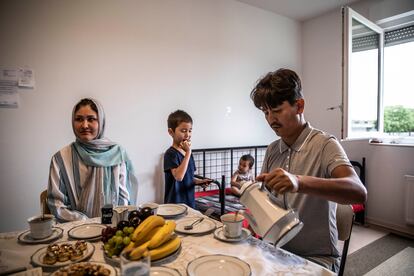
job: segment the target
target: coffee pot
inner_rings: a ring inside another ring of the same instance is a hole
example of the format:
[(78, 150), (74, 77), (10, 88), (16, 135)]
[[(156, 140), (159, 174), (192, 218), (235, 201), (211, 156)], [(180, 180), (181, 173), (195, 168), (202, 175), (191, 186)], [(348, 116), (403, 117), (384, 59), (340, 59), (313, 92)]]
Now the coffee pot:
[(278, 247), (282, 246), (292, 239), (302, 229), (303, 224), (299, 219), (298, 214), (287, 205), (285, 195), (283, 201), (274, 196), (265, 188), (262, 182), (250, 182), (245, 183), (242, 187), (240, 201), (250, 212), (241, 211), (248, 221), (254, 231), (263, 238), (263, 240), (272, 244)]

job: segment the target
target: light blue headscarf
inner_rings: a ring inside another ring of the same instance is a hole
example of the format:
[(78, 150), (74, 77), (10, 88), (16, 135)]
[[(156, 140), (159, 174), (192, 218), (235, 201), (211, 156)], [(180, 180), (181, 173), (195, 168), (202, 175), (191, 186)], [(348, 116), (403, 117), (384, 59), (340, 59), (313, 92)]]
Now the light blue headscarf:
[(127, 171), (126, 178), (127, 187), (130, 195), (130, 204), (136, 204), (137, 188), (137, 183), (132, 164), (124, 148), (123, 148), (118, 144), (104, 137), (105, 123), (105, 114), (102, 105), (97, 100), (90, 98), (86, 98), (94, 103), (97, 109), (98, 122), (99, 124), (97, 137), (93, 140), (85, 142), (80, 139), (76, 134), (74, 124), (75, 120), (76, 104), (72, 113), (72, 125), (76, 138), (76, 142), (72, 143), (73, 151), (77, 153), (79, 157), (86, 165), (94, 167), (104, 167), (104, 186), (103, 188), (105, 196), (105, 200), (104, 204), (112, 203), (112, 194), (118, 194), (118, 191), (114, 191), (114, 181), (112, 178), (111, 167), (125, 162)]

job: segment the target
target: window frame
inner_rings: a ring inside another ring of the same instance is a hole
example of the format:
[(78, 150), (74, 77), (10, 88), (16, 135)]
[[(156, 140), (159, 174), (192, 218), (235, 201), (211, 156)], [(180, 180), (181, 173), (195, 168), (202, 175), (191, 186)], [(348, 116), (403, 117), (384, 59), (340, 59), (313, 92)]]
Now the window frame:
[[(383, 98), (384, 62), (384, 40), (385, 30), (348, 7), (342, 7), (343, 35), (342, 48), (343, 52), (342, 57), (342, 97), (341, 114), (342, 118), (341, 133), (341, 138), (345, 140), (353, 140), (364, 139), (381, 136), (385, 133), (383, 132), (384, 120)], [(377, 131), (369, 132), (353, 132), (351, 129), (351, 123), (349, 119), (349, 110), (350, 108), (348, 99), (349, 95), (349, 88), (352, 80), (350, 71), (352, 63), (352, 20), (355, 20), (364, 25), (379, 35), (378, 48), (378, 57), (377, 100), (376, 104), (377, 108)]]

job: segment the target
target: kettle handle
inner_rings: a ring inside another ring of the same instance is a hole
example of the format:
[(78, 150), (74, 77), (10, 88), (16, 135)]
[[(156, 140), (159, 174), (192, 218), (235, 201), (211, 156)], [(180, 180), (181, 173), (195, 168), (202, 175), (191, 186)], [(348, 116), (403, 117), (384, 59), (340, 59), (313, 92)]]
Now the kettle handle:
[(239, 210), (239, 214), (244, 215), (242, 216), (246, 217), (250, 224), (251, 224), (257, 227), (258, 226), (256, 221), (251, 214), (248, 213), (243, 210)]

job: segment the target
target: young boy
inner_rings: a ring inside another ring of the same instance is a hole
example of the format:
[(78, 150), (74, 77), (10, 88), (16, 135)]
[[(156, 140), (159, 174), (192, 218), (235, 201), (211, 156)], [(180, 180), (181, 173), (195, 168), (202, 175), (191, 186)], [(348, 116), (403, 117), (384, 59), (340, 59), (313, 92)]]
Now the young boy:
[(178, 110), (169, 115), (168, 120), (168, 132), (173, 140), (172, 146), (165, 152), (164, 157), (165, 190), (164, 203), (183, 203), (195, 209), (195, 185), (207, 186), (211, 183), (212, 179), (204, 179), (202, 180), (194, 178), (194, 174), (196, 170), (195, 162), (192, 155), (191, 146), (192, 124), (193, 122), (191, 116), (184, 111)]
[(247, 154), (240, 157), (238, 169), (233, 175), (231, 179), (231, 189), (234, 195), (240, 196), (240, 190), (244, 183), (245, 183), (249, 181), (254, 181), (254, 177), (251, 171), (252, 168), (254, 164), (254, 158), (249, 154)]

